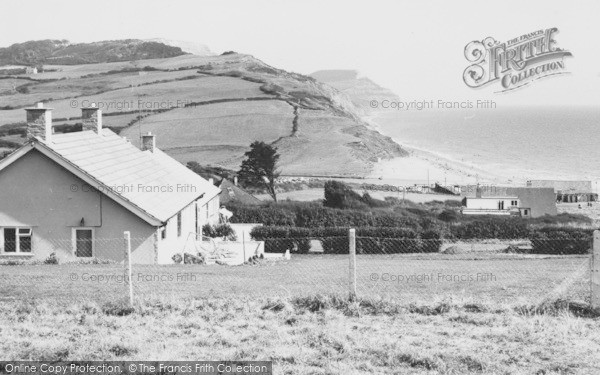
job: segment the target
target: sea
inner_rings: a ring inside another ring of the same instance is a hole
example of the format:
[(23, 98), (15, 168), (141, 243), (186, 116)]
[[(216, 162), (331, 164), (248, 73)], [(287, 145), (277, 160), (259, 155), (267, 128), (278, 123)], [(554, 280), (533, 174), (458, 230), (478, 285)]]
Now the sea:
[(516, 107), (479, 110), (447, 110), (395, 111), (383, 112), (374, 117), (380, 131), (396, 140), (399, 144), (427, 151), (443, 158), (472, 165), (511, 179), (580, 179), (596, 181), (600, 180), (600, 107), (541, 107)]

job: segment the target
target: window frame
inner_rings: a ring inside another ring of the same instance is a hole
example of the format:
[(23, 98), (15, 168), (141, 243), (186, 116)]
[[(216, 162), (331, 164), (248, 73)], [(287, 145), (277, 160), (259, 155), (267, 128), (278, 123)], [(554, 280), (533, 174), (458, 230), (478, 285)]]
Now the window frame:
[[(1, 249), (0, 254), (5, 255), (19, 255), (24, 256), (33, 255), (34, 251), (33, 244), (33, 227), (25, 226), (8, 226), (4, 227), (0, 227), (0, 242), (2, 246)], [(4, 233), (5, 229), (15, 229), (15, 252), (11, 251), (7, 252), (6, 250)], [(20, 238), (29, 236), (30, 240), (31, 247), (30, 251), (21, 251), (21, 243)], [(20, 233), (22, 230), (28, 230), (27, 234)]]

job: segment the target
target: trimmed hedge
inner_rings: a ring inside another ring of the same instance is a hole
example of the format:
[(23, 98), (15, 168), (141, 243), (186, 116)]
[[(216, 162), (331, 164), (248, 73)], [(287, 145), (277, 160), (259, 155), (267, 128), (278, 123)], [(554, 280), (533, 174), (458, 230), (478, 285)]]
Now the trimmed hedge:
[(544, 228), (535, 230), (531, 233), (532, 253), (537, 254), (559, 254), (563, 255), (572, 254), (587, 254), (591, 252), (592, 245), (593, 231), (574, 228)]
[(307, 253), (310, 248), (310, 240), (311, 234), (310, 229), (306, 228), (287, 227), (275, 226), (260, 226), (253, 228), (251, 235), (255, 240), (265, 241), (265, 252), (270, 253), (283, 253), (287, 250), (294, 251), (300, 253)]
[[(349, 253), (348, 242), (348, 228), (343, 227), (329, 228), (314, 228), (276, 227), (262, 226), (253, 228), (251, 235), (255, 240), (265, 241), (265, 252), (284, 252), (288, 250), (306, 253), (310, 248), (310, 238), (320, 240), (325, 254), (345, 254)], [(442, 242), (440, 233), (433, 231), (420, 233), (409, 228), (371, 227), (356, 228), (357, 242), (357, 253), (370, 254), (384, 254), (430, 252), (439, 252)]]
[(348, 209), (343, 210), (325, 207), (315, 203), (289, 204), (283, 202), (276, 205), (260, 206), (249, 206), (229, 204), (228, 209), (232, 211), (233, 215), (231, 222), (240, 223), (261, 223), (268, 226), (286, 226), (312, 228), (331, 227), (408, 227), (420, 230), (420, 220), (416, 218), (403, 216), (392, 212), (366, 211)]
[(480, 239), (484, 238), (507, 239), (511, 239), (528, 238), (530, 233), (528, 225), (525, 221), (517, 218), (498, 219), (486, 218), (461, 224), (450, 226), (450, 237), (457, 239)]

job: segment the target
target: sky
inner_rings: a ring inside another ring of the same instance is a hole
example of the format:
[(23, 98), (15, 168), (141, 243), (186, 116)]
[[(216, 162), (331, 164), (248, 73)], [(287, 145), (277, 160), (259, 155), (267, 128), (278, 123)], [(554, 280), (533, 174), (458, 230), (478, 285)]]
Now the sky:
[[(0, 14), (0, 46), (31, 40), (46, 39), (66, 39), (72, 42), (86, 42), (115, 39), (136, 38), (142, 39), (161, 38), (196, 42), (207, 45), (215, 54), (230, 50), (251, 54), (273, 66), (305, 74), (324, 69), (353, 69), (395, 92), (403, 100), (442, 100), (446, 101), (493, 100), (500, 105), (598, 106), (600, 98), (600, 44), (595, 40), (600, 34), (600, 2), (594, 0), (570, 2), (552, 0), (534, 1), (411, 1), (297, 0), (141, 1), (69, 1), (46, 0), (40, 1), (14, 2)], [(468, 88), (461, 77), (469, 64), (464, 55), (464, 49), (469, 42), (491, 36), (501, 42), (538, 30), (552, 27), (560, 29), (555, 39), (558, 46), (571, 52), (574, 56), (564, 60), (568, 74), (537, 81), (525, 88), (505, 93), (494, 93), (500, 89), (499, 84), (477, 89)]]

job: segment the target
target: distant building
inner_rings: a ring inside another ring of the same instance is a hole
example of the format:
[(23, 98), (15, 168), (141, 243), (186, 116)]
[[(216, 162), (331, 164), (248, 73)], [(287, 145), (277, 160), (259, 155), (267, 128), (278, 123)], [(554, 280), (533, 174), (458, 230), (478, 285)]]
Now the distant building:
[(466, 186), (461, 189), (461, 195), (464, 196), (462, 213), (466, 215), (512, 215), (524, 217), (540, 217), (546, 215), (557, 215), (556, 200), (556, 196), (553, 188), (502, 187), (495, 186), (491, 187)]
[(509, 197), (466, 197), (464, 200), (464, 205), (462, 211), (463, 214), (468, 215), (516, 215), (529, 216), (530, 212), (528, 209), (523, 209), (522, 213), (519, 207), (520, 203), (519, 198), (515, 196), (511, 196)]
[(567, 203), (589, 202), (598, 201), (598, 194), (593, 192), (592, 183), (591, 181), (580, 181), (572, 180), (574, 181), (562, 180), (530, 180), (526, 182), (528, 187), (539, 188), (553, 188), (556, 195), (556, 202)]
[(219, 199), (220, 203), (225, 205), (232, 202), (236, 202), (247, 205), (258, 205), (263, 203), (261, 200), (237, 186), (236, 181), (232, 182), (224, 178), (219, 182), (217, 183), (217, 187), (221, 189), (221, 194), (220, 192)]

